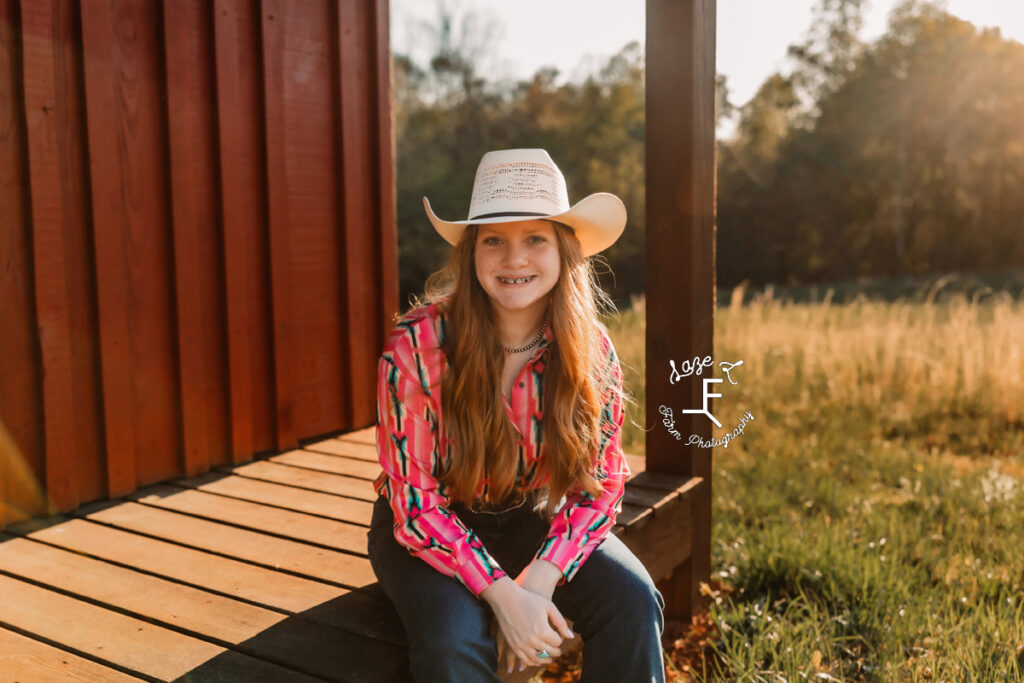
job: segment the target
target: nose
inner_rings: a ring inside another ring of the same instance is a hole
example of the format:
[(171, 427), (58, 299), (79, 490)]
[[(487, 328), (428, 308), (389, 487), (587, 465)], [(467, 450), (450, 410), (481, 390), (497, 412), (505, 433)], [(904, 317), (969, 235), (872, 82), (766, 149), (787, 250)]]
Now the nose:
[(508, 267), (513, 267), (527, 264), (527, 251), (526, 247), (515, 242), (510, 242), (503, 255), (503, 266)]

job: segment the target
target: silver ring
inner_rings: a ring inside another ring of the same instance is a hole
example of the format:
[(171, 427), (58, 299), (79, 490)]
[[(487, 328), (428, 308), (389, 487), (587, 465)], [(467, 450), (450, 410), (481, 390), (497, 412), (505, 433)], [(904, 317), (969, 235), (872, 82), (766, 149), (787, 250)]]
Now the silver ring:
[(541, 650), (543, 651), (538, 651), (536, 655), (539, 658), (550, 658), (550, 654), (545, 650)]

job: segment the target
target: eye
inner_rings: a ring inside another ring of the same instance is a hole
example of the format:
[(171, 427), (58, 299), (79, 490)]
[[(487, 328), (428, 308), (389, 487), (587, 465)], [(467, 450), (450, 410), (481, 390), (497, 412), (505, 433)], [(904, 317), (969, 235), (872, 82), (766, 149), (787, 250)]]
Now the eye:
[(548, 240), (544, 236), (535, 234), (530, 237), (530, 242), (533, 244), (541, 244), (546, 242)]
[(484, 245), (493, 246), (500, 244), (500, 239), (495, 236), (489, 236), (484, 238), (482, 242)]

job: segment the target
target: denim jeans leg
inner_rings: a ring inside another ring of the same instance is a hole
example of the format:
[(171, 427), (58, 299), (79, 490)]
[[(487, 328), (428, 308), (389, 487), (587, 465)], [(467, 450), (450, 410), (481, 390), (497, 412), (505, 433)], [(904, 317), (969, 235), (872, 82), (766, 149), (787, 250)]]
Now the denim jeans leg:
[[(393, 535), (393, 515), (385, 498), (377, 498), (368, 537), (370, 561), (382, 587), (400, 613), (410, 644), (410, 661), (415, 681), (497, 681), (497, 651), (489, 629), (494, 614), (488, 605), (471, 594), (458, 580), (445, 576), (398, 544)], [(595, 549), (570, 582), (554, 589), (553, 602), (583, 638), (583, 682), (588, 683), (664, 682), (664, 665), (660, 639), (664, 626), (664, 601), (646, 569), (618, 537), (611, 535)], [(540, 517), (521, 510), (507, 513), (472, 513), (457, 504), (451, 508), (466, 526), (474, 530), (501, 566), (514, 578), (532, 559), (550, 525)]]
[(392, 601), (404, 625), (409, 643), (409, 657), (412, 676), (416, 683), (461, 683), (498, 682), (496, 642), (489, 632), (492, 616), (489, 605), (476, 597), (457, 579), (442, 574), (399, 544), (393, 534), (393, 515), (385, 498), (381, 497), (376, 501), (368, 537), (368, 552), (373, 569), (384, 591)]
[(583, 641), (582, 682), (587, 683), (664, 683), (665, 675), (661, 638), (664, 628), (664, 600), (644, 566), (616, 535), (610, 534), (590, 555), (570, 582), (556, 588), (552, 599), (564, 616), (572, 620)]

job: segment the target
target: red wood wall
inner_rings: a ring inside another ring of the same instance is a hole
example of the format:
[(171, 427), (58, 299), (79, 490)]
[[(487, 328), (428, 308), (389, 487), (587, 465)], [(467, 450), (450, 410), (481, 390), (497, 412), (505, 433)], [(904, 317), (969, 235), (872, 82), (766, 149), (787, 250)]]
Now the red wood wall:
[(257, 452), (293, 447), (300, 439), (374, 423), (375, 361), (397, 299), (387, 0), (0, 0), (0, 497), (0, 526), (36, 508), (17, 472), (32, 473), (61, 512), (87, 501), (126, 494), (145, 484), (249, 459)]

